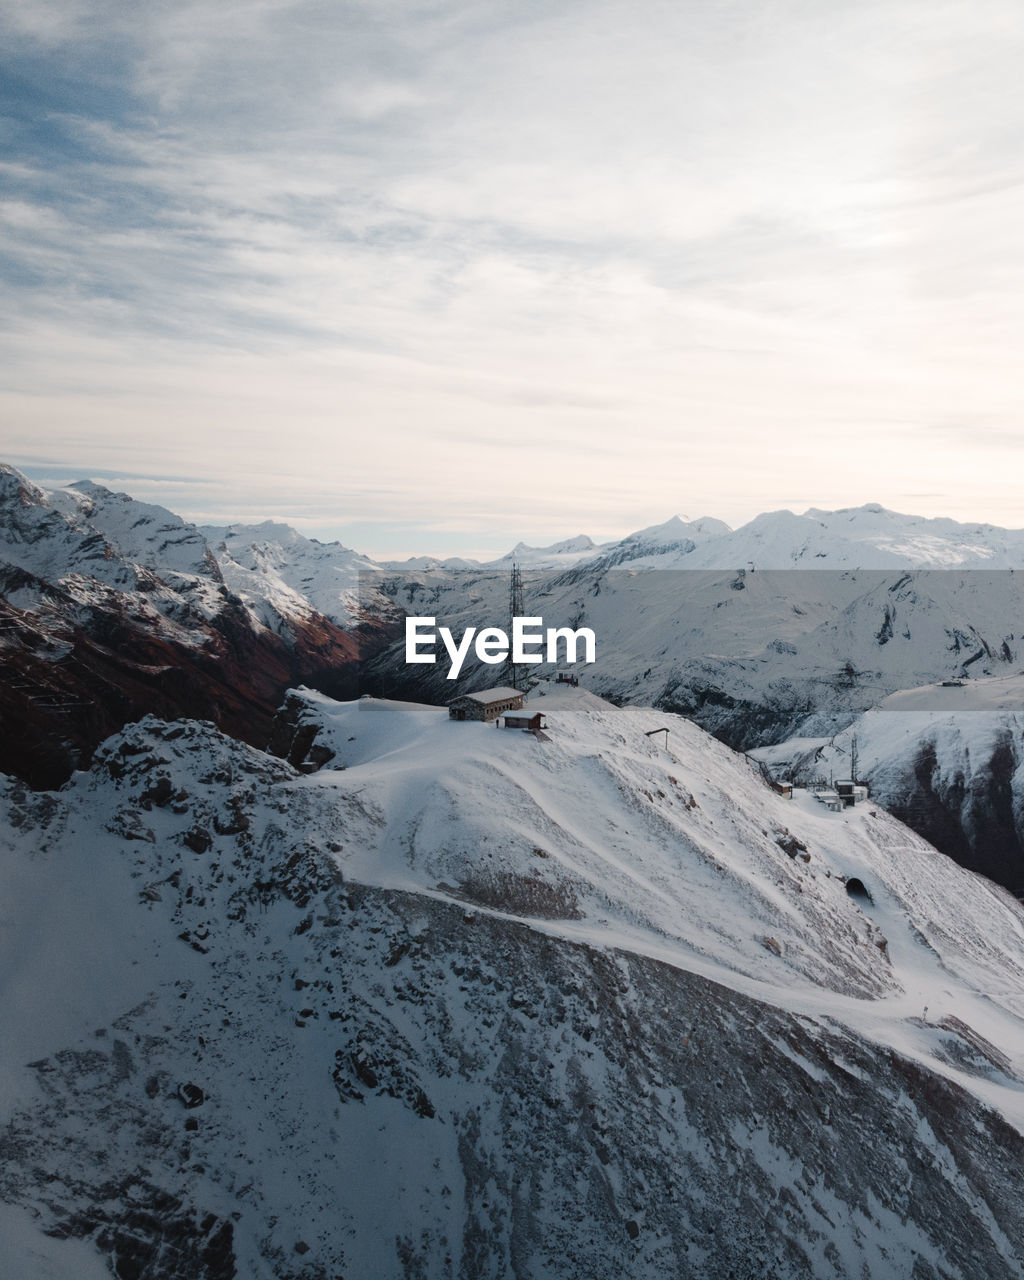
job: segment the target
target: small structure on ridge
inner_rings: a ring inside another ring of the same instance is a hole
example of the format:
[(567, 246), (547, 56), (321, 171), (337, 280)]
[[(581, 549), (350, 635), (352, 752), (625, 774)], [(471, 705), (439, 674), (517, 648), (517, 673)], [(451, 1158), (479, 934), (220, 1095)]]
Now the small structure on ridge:
[(844, 807), (850, 807), (869, 798), (869, 789), (866, 784), (852, 780), (835, 781), (835, 789), (842, 800)]
[(511, 687), (503, 686), (498, 688), (460, 695), (449, 702), (449, 717), (453, 720), (494, 721), (505, 712), (522, 709), (524, 693)]
[(528, 708), (504, 713), (504, 727), (526, 730), (537, 730), (545, 728), (544, 714), (538, 711), (530, 711)]

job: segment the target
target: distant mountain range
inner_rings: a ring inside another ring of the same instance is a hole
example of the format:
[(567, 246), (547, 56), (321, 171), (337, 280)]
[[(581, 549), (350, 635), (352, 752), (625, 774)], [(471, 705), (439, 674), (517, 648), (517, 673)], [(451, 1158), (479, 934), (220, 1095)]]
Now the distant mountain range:
[(540, 548), (520, 542), (510, 553), (490, 562), (420, 557), (405, 562), (389, 561), (386, 567), (399, 569), (500, 567), (516, 560), (523, 568), (558, 569), (584, 564), (627, 565), (631, 568), (686, 569), (739, 568), (772, 569), (823, 567), (834, 569), (969, 568), (1003, 569), (1024, 567), (1024, 530), (1009, 530), (988, 524), (966, 524), (943, 518), (928, 518), (897, 513), (873, 503), (831, 512), (812, 508), (800, 515), (784, 510), (761, 514), (737, 530), (710, 516), (691, 521), (677, 517), (614, 541), (596, 545), (586, 534)]

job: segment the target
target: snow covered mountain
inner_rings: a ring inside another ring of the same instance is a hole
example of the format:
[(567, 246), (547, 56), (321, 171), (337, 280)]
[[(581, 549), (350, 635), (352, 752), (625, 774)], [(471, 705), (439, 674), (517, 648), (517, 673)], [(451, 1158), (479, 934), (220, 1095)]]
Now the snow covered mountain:
[(326, 544), (306, 538), (287, 525), (269, 520), (257, 525), (208, 526), (201, 528), (229, 588), (241, 598), (259, 621), (275, 630), (289, 630), (296, 619), (317, 615), (327, 617), (343, 626), (352, 626), (359, 618), (359, 571), (378, 568), (374, 562), (336, 542)]
[[(828, 738), (897, 692), (945, 680), (985, 681), (1015, 675), (1024, 667), (1024, 575), (1009, 569), (908, 570), (754, 569), (633, 572), (589, 563), (558, 574), (524, 573), (524, 611), (551, 626), (589, 627), (597, 638), (597, 662), (573, 668), (590, 689), (619, 703), (654, 706), (685, 714), (734, 747), (749, 749), (797, 737)], [(917, 777), (928, 744), (907, 738), (902, 765), (880, 799), (947, 853), (1024, 893), (1024, 821), (1005, 797), (1005, 751), (924, 785)], [(381, 583), (399, 612), (438, 617), (458, 636), (470, 626), (481, 628), (507, 617), (507, 573), (482, 571), (455, 575), (415, 574)], [(364, 664), (365, 690), (441, 702), (465, 688), (485, 687), (494, 681), (494, 668), (470, 661), (453, 688), (444, 656), (433, 666), (407, 666), (401, 640)], [(958, 792), (964, 776), (973, 779), (965, 797)], [(542, 678), (551, 667), (536, 667), (527, 674)], [(1024, 755), (1014, 748), (1012, 769)]]
[(692, 522), (673, 515), (667, 522), (640, 530), (618, 541), (596, 545), (588, 535), (581, 535), (541, 548), (532, 547), (523, 542), (498, 559), (476, 567), (494, 568), (507, 567), (514, 562), (522, 568), (551, 570), (571, 568), (583, 564), (598, 565), (605, 569), (628, 563), (631, 568), (674, 567), (699, 546), (730, 532), (725, 522), (706, 517)]
[[(1024, 532), (901, 515), (871, 504), (852, 510), (767, 513), (735, 532), (710, 519), (687, 523), (677, 518), (614, 543), (580, 552), (522, 548), (490, 566), (453, 573), (433, 565), (381, 576), (380, 588), (400, 612), (440, 616), (455, 631), (503, 622), (507, 611), (507, 561), (514, 557), (524, 565), (525, 611), (554, 626), (590, 626), (599, 638), (597, 664), (585, 673), (591, 687), (606, 697), (682, 711), (735, 746), (748, 747), (828, 727), (829, 734), (891, 693), (945, 678), (1002, 676), (1017, 671), (1024, 660), (1021, 633)], [(405, 690), (409, 696), (437, 698), (448, 692), (442, 670), (405, 667), (399, 648), (370, 660), (367, 689)], [(469, 667), (467, 681), (490, 682), (491, 669)]]
[(578, 535), (544, 547), (533, 547), (521, 541), (506, 555), (493, 562), (497, 565), (507, 565), (513, 562), (523, 567), (551, 569), (571, 566), (581, 561), (596, 558), (600, 550), (588, 535)]
[(340, 691), (356, 657), (359, 638), (305, 604), (272, 630), (232, 592), (202, 533), (172, 513), (88, 482), (55, 492), (44, 491), (11, 467), (0, 467), (0, 651), (6, 676), (0, 683), (0, 768), (42, 785), (55, 785), (88, 759), (96, 743), (123, 724), (149, 712), (211, 719), (236, 736), (264, 746), (283, 691), (298, 678)]
[(1024, 1154), (1024, 912), (1010, 896), (949, 862), (873, 804), (831, 815), (804, 795), (788, 802), (768, 789), (751, 765), (686, 721), (646, 709), (616, 709), (577, 689), (534, 699), (549, 716), (548, 738), (449, 721), (441, 708), (295, 695), (331, 763), (311, 776), (220, 735), (209, 725), (145, 720), (113, 737), (59, 795), (3, 788), (0, 947), (5, 1034), (0, 1040), (0, 1194), (8, 1276), (140, 1274), (154, 1280), (254, 1277), (658, 1277), (1018, 1277), (1024, 1250), (1018, 1171)]
[[(659, 706), (689, 715), (733, 745), (747, 747), (792, 735), (810, 717), (831, 724), (830, 733), (892, 692), (943, 678), (1006, 675), (1023, 662), (1021, 618), (1024, 613), (1024, 576), (1008, 571), (866, 571), (800, 570), (623, 572), (582, 565), (563, 574), (524, 574), (524, 609), (529, 616), (542, 616), (546, 626), (590, 626), (597, 638), (597, 663), (579, 671), (596, 692), (618, 700)], [(435, 573), (380, 580), (399, 612), (439, 617), (456, 633), (506, 621), (508, 576), (495, 570), (453, 575)], [(446, 687), (447, 664), (407, 668), (401, 641), (369, 663), (366, 674), (384, 676), (426, 699), (440, 698)], [(470, 663), (465, 680), (489, 683), (494, 669)]]
[[(49, 493), (12, 468), (0, 465), (0, 501), (3, 517), (0, 528), (3, 563), (10, 569), (21, 570), (23, 598), (30, 599), (28, 581), (63, 582), (81, 604), (88, 606), (103, 589), (145, 594), (152, 609), (174, 621), (190, 608), (205, 617), (212, 616), (222, 604), (222, 577), (199, 532), (169, 512), (84, 482), (75, 488)], [(159, 583), (153, 576), (156, 567), (163, 573)]]
[[(595, 545), (586, 534), (540, 549), (521, 542), (500, 559), (484, 563), (450, 562), (451, 567), (491, 568), (505, 566), (514, 560), (524, 568), (556, 569), (585, 564), (624, 565), (631, 568), (746, 569), (826, 568), (835, 569), (979, 568), (1000, 569), (1024, 567), (1024, 530), (1008, 530), (992, 525), (906, 515), (870, 502), (860, 507), (828, 511), (812, 508), (799, 515), (787, 510), (763, 513), (736, 530), (711, 516), (689, 521), (678, 516), (615, 541)], [(408, 569), (421, 567), (418, 561), (393, 562), (387, 567)]]
[(762, 514), (735, 532), (729, 532), (701, 549), (689, 566), (694, 568), (734, 566), (777, 569), (815, 566), (839, 569), (976, 568), (1001, 569), (1024, 567), (1024, 531), (1003, 529), (987, 524), (964, 524), (945, 518), (926, 518), (893, 512), (873, 503), (831, 512), (812, 508), (798, 516), (786, 510)]

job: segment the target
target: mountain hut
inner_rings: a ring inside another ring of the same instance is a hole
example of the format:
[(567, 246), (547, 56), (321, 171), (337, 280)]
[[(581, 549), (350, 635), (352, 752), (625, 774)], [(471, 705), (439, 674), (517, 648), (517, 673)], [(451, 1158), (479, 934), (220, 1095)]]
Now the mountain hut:
[(522, 709), (524, 693), (510, 687), (499, 687), (493, 689), (460, 695), (449, 702), (449, 719), (461, 721), (470, 720), (492, 722), (506, 712)]

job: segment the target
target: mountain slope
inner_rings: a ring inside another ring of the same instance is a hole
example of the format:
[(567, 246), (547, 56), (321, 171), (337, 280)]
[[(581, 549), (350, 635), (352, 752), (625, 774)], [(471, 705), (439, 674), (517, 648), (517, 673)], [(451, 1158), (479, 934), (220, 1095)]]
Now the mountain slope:
[(963, 865), (1000, 881), (1019, 897), (1024, 895), (1024, 732), (1020, 715), (1024, 677), (1015, 675), (925, 686), (892, 694), (833, 737), (799, 739), (755, 752), (797, 780), (850, 774), (852, 745), (856, 743), (859, 776), (870, 783), (873, 798)]
[[(0, 970), (8, 1030), (0, 1050), (0, 1195), (40, 1230), (89, 1241), (120, 1275), (228, 1277), (728, 1276), (1018, 1276), (1024, 1233), (1017, 1183), (1024, 1122), (1024, 916), (1009, 895), (959, 869), (872, 805), (840, 816), (771, 793), (750, 765), (685, 721), (567, 691), (536, 700), (549, 716), (548, 738), (449, 721), (437, 708), (370, 702), (340, 706), (299, 693), (332, 766), (307, 777), (202, 725), (146, 720), (110, 740), (58, 796), (6, 786)], [(849, 894), (844, 876), (862, 878), (873, 901)], [(647, 731), (668, 727), (668, 751)]]
[[(733, 745), (747, 747), (790, 735), (810, 714), (833, 717), (836, 727), (895, 691), (943, 678), (1005, 674), (1023, 660), (1020, 619), (1024, 603), (1024, 577), (1009, 571), (770, 570), (627, 572), (584, 566), (560, 574), (524, 573), (525, 613), (543, 617), (546, 626), (590, 626), (597, 638), (597, 662), (578, 671), (598, 693), (623, 701), (657, 705), (691, 716)], [(400, 612), (436, 617), (458, 636), (467, 626), (507, 625), (507, 574), (484, 572), (380, 577), (379, 586)], [(384, 675), (419, 698), (453, 696), (445, 661), (434, 667), (406, 667), (402, 641), (369, 662), (367, 673)], [(465, 667), (465, 681), (490, 683), (493, 670), (471, 660)]]

